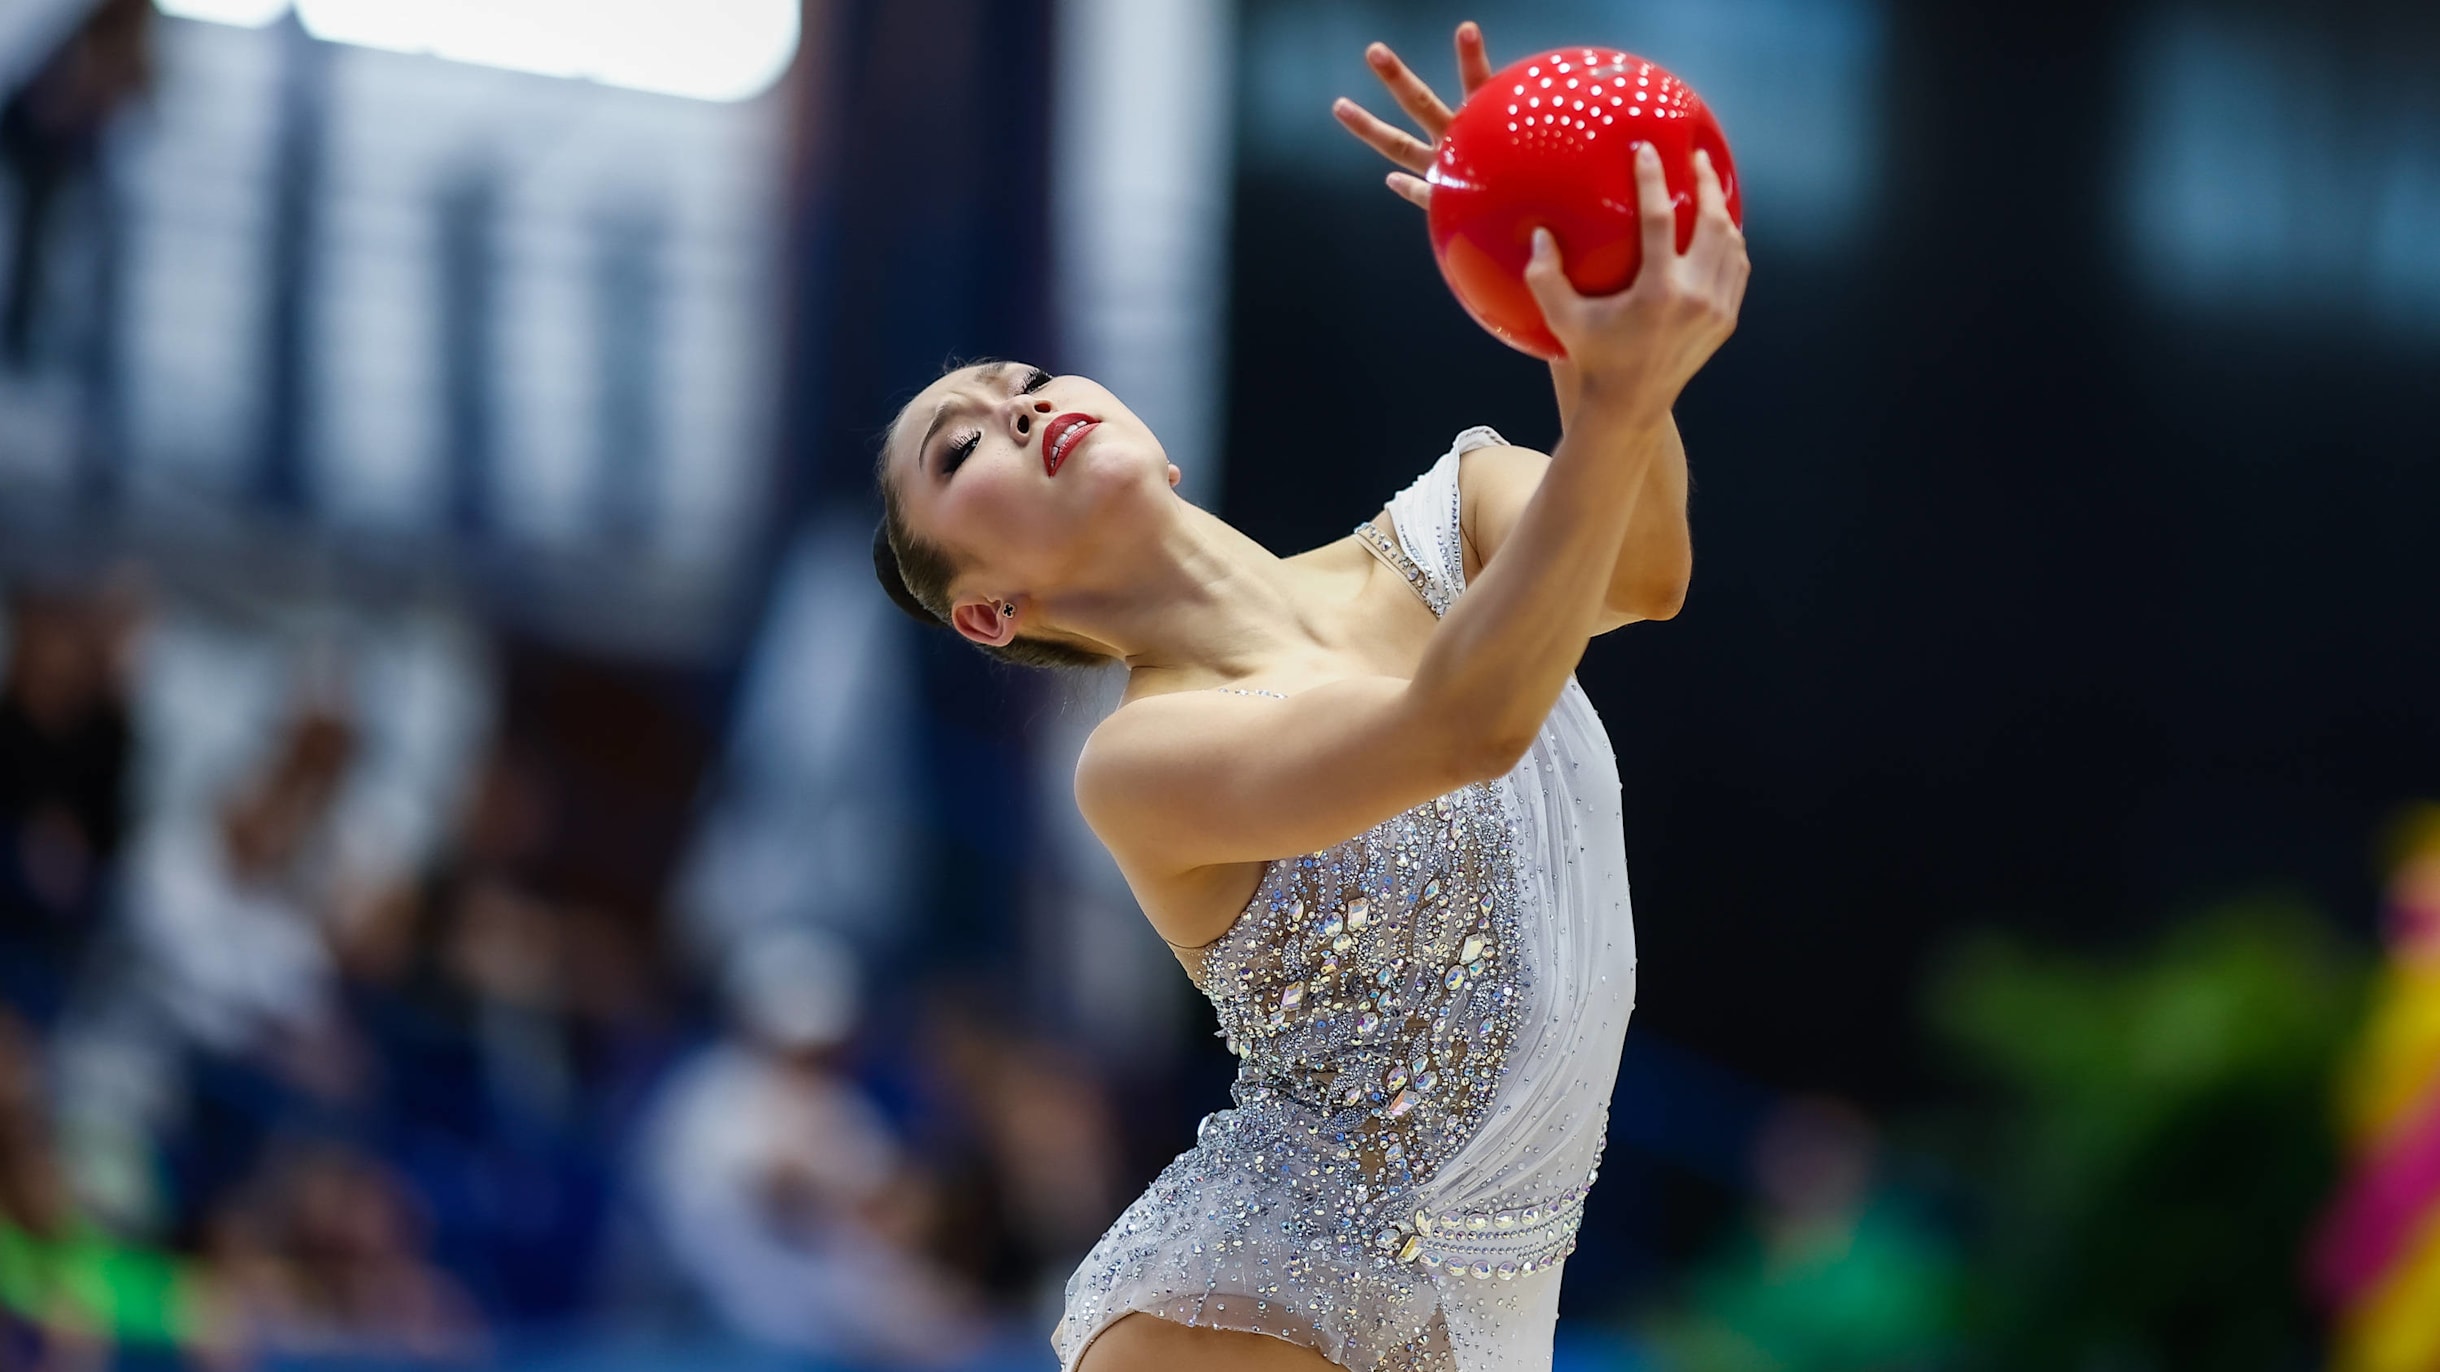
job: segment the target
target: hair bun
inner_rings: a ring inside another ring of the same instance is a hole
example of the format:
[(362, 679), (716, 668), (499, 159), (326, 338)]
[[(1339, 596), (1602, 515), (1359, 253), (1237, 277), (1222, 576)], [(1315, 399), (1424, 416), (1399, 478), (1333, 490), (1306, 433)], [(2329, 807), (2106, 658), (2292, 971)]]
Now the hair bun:
[(876, 577), (895, 605), (909, 616), (929, 626), (941, 626), (945, 623), (913, 596), (906, 584), (895, 553), (888, 539), (887, 525), (886, 520), (876, 525), (873, 540), (873, 559)]

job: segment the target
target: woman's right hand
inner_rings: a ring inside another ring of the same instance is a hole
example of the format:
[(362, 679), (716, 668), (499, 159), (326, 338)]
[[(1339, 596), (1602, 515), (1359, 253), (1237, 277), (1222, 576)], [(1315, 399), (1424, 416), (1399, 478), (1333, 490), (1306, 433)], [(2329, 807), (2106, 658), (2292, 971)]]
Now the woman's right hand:
[(1734, 330), (1750, 270), (1743, 236), (1728, 215), (1723, 191), (1709, 156), (1699, 149), (1693, 154), (1698, 208), (1695, 231), (1683, 255), (1675, 250), (1676, 216), (1657, 152), (1647, 143), (1637, 146), (1636, 171), (1643, 253), (1638, 275), (1626, 290), (1601, 298), (1579, 295), (1564, 273), (1556, 241), (1547, 229), (1535, 229), (1533, 254), (1524, 274), (1549, 329), (1559, 339), (1579, 376), (1583, 401), (1623, 402), (1641, 410), (1665, 414), (1687, 383)]

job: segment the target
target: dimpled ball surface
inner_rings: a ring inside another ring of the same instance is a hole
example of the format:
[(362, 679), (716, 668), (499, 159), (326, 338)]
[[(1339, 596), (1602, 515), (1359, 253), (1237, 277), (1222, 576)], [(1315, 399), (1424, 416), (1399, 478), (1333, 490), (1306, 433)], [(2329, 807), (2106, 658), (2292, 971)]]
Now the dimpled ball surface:
[(1617, 49), (1566, 47), (1528, 57), (1500, 71), (1464, 101), (1439, 143), (1430, 172), (1430, 237), (1445, 280), (1470, 314), (1496, 337), (1536, 357), (1559, 360), (1566, 350), (1547, 328), (1523, 278), (1535, 226), (1553, 230), (1571, 283), (1587, 296), (1615, 293), (1632, 283), (1642, 262), (1633, 149), (1644, 141), (1656, 146), (1675, 210), (1678, 250), (1690, 243), (1697, 215), (1693, 151), (1706, 149), (1723, 184), (1729, 216), (1742, 226), (1741, 192), (1725, 137), (1705, 103), (1681, 81), (1658, 65)]

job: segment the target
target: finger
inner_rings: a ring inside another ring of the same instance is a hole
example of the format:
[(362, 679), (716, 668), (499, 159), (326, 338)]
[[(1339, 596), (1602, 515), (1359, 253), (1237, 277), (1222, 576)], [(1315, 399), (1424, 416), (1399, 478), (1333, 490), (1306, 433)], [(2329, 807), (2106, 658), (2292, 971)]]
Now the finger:
[(1427, 172), (1433, 157), (1432, 148), (1405, 131), (1392, 126), (1350, 100), (1342, 98), (1333, 104), (1333, 115), (1353, 134), (1394, 163), (1416, 173)]
[(1735, 270), (1743, 270), (1746, 266), (1746, 240), (1741, 230), (1732, 220), (1723, 218), (1708, 230), (1698, 225), (1697, 238), (1707, 237), (1715, 244), (1718, 260), (1716, 271), (1723, 274)]
[(1392, 190), (1408, 201), (1428, 211), (1430, 206), (1431, 188), (1427, 182), (1419, 178), (1402, 173), (1388, 174), (1387, 183)]
[(1470, 96), (1477, 89), (1488, 82), (1493, 70), (1488, 56), (1487, 47), (1479, 26), (1472, 21), (1465, 21), (1458, 26), (1455, 39), (1460, 78), (1461, 96)]
[(1668, 262), (1675, 257), (1675, 214), (1657, 149), (1648, 141), (1639, 144), (1636, 150), (1637, 201), (1642, 240), (1643, 260), (1647, 267)]
[(1696, 262), (1709, 279), (1720, 279), (1725, 272), (1734, 230), (1726, 210), (1725, 197), (1715, 166), (1706, 150), (1697, 148), (1691, 157), (1698, 214), (1694, 233), (1686, 251), (1687, 260)]
[(1745, 265), (1743, 257), (1732, 245), (1726, 245), (1705, 276), (1711, 296), (1724, 304), (1733, 320)]
[(1582, 299), (1565, 274), (1555, 238), (1547, 228), (1533, 230), (1532, 253), (1524, 272), (1524, 280), (1535, 299), (1546, 324), (1555, 334), (1574, 317)]
[(1714, 220), (1723, 227), (1734, 227), (1729, 224), (1724, 193), (1714, 164), (1707, 150), (1697, 148), (1693, 155), (1698, 213), (1702, 218)]
[(1741, 244), (1727, 243), (1706, 278), (1710, 296), (1724, 308), (1729, 327), (1733, 331), (1745, 291), (1745, 284), (1750, 272), (1750, 265)]
[(1428, 138), (1436, 142), (1444, 131), (1452, 116), (1447, 106), (1385, 44), (1373, 43), (1366, 52), (1368, 63), (1399, 105), (1424, 131)]

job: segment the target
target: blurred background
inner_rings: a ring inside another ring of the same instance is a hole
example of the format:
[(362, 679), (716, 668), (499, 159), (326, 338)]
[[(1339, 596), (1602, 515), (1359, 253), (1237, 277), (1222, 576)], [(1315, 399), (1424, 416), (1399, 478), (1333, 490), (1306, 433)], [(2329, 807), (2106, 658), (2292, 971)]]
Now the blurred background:
[(1360, 54), (1383, 38), (1449, 91), (1454, 21), (1483, 20), (1497, 61), (1562, 42), (1618, 43), (1674, 68), (1712, 103), (1739, 155), (1756, 277), (1739, 334), (1683, 399), (1699, 569), (1683, 615), (1596, 641), (1580, 671), (1620, 754), (1644, 973), (1603, 1171), (1566, 1284), (1562, 1369), (2440, 1369), (2440, 330), (2440, 13), (2425, 0), (2076, 0), (2012, 7), (1890, 0), (467, 0), (0, 0), (0, 1368), (1045, 1368), (1066, 1273), (1226, 1091), (1230, 1060), (1067, 796), (1072, 759), (1117, 683), (1009, 673), (888, 607), (868, 569), (873, 446), (897, 406), (953, 357), (1010, 356), (1102, 379), (1161, 433), (1192, 497), (1284, 554), (1344, 535), (1475, 422), (1544, 448), (1557, 438), (1545, 371), (1476, 330), (1438, 281), (1420, 219), (1326, 111), (1340, 93), (1387, 112)]

